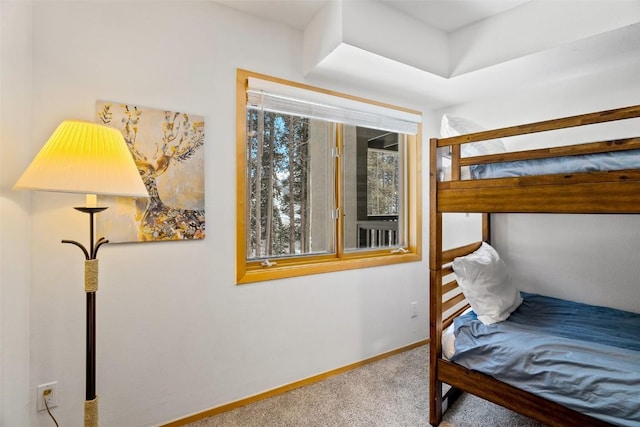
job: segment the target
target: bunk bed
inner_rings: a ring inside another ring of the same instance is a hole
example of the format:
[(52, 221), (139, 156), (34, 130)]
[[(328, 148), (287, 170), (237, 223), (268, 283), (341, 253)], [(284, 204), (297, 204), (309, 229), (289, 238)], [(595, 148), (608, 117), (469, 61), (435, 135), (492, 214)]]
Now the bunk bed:
[[(639, 159), (640, 137), (627, 138), (513, 152), (477, 153), (472, 157), (461, 155), (461, 146), (510, 137), (558, 130), (640, 117), (640, 105), (445, 138), (431, 138), (430, 159), (430, 334), (431, 339), (430, 362), (430, 423), (435, 426), (440, 423), (443, 413), (461, 392), (467, 392), (552, 426), (598, 426), (623, 425), (617, 420), (569, 407), (561, 400), (531, 391), (528, 387), (498, 378), (492, 373), (483, 373), (472, 364), (464, 366), (449, 354), (443, 356), (443, 347), (454, 322), (462, 324), (470, 318), (476, 320), (454, 271), (454, 261), (479, 253), (490, 240), (490, 222), (492, 213), (640, 213), (640, 163)], [(443, 213), (482, 213), (482, 241), (450, 249), (443, 249)], [(592, 164), (604, 159), (604, 167), (594, 166), (563, 171), (552, 166), (551, 172), (541, 173), (537, 164), (576, 159), (584, 157)], [(490, 169), (500, 170), (502, 164), (507, 172), (489, 177), (483, 173), (465, 176), (464, 169), (475, 168), (484, 172)], [(608, 162), (610, 156), (627, 156), (631, 160), (621, 165)], [(520, 171), (516, 166), (535, 162), (534, 171)], [(633, 361), (640, 360), (640, 351), (630, 350)], [(633, 411), (640, 407), (640, 397), (636, 397)], [(450, 173), (444, 173), (445, 160), (451, 167)], [(535, 296), (525, 295), (525, 300), (535, 300)], [(514, 313), (518, 313), (522, 305), (517, 304)], [(572, 394), (568, 389), (559, 394)], [(632, 420), (628, 425), (640, 425)], [(493, 358), (484, 354), (481, 358)]]

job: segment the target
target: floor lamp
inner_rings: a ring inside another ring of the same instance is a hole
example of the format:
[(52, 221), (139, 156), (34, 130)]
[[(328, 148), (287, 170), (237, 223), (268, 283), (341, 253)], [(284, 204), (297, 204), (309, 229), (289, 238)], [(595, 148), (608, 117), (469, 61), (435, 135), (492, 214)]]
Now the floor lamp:
[(87, 206), (74, 208), (89, 215), (89, 246), (86, 247), (75, 241), (65, 240), (61, 242), (76, 245), (83, 251), (85, 258), (86, 326), (86, 387), (84, 411), (85, 426), (98, 426), (98, 401), (96, 393), (96, 294), (98, 286), (98, 263), (97, 254), (99, 247), (109, 241), (103, 238), (94, 241), (94, 215), (108, 208), (96, 206), (97, 195), (115, 195), (137, 197), (148, 197), (147, 191), (130, 152), (122, 135), (118, 130), (89, 122), (68, 120), (61, 123), (14, 186), (14, 189), (77, 193), (87, 194)]

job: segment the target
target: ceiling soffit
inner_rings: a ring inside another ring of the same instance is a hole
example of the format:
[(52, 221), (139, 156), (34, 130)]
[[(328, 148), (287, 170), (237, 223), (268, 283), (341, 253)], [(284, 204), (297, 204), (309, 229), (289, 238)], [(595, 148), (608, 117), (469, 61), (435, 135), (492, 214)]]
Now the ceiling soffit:
[[(458, 102), (456, 93), (476, 84), (476, 80), (481, 77), (485, 83), (492, 77), (506, 83), (511, 80), (515, 83), (526, 77), (531, 84), (541, 83), (542, 75), (531, 76), (531, 70), (546, 70), (549, 79), (568, 74), (567, 67), (584, 67), (594, 62), (585, 58), (604, 59), (611, 55), (620, 56), (619, 49), (610, 49), (609, 44), (596, 42), (601, 38), (615, 41), (623, 37), (627, 42), (639, 37), (640, 2), (623, 0), (614, 2), (606, 1), (527, 2), (496, 15), (448, 33), (427, 25), (422, 21), (382, 2), (327, 2), (304, 29), (303, 68), (306, 76), (352, 81), (356, 79), (366, 80), (370, 83), (389, 81), (389, 76), (421, 83), (424, 89), (433, 94), (443, 91), (441, 103), (448, 104)], [(520, 75), (503, 76), (506, 71)], [(636, 49), (635, 43), (631, 43), (629, 49)], [(631, 28), (620, 34), (619, 29)], [(476, 92), (472, 90), (466, 97)], [(460, 100), (465, 100), (461, 93)]]
[(305, 72), (309, 72), (339, 45), (346, 44), (441, 77), (450, 78), (489, 67), (627, 26), (640, 21), (640, 1), (592, 1), (575, 3), (577, 2), (528, 2), (504, 12), (449, 33), (438, 30), (413, 17), (379, 2), (327, 2), (304, 31)]

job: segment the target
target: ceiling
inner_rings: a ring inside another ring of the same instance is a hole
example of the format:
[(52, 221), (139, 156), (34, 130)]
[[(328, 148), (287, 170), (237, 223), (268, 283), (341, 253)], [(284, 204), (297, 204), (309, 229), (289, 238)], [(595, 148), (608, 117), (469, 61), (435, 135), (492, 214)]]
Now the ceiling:
[[(446, 32), (450, 32), (470, 24), (500, 13), (524, 3), (530, 0), (405, 0), (382, 0), (387, 6), (413, 16), (428, 25)], [(285, 24), (296, 29), (303, 30), (322, 6), (331, 0), (218, 0), (217, 2), (239, 10)], [(367, 1), (365, 0), (346, 0), (350, 1)]]
[(383, 98), (396, 98), (399, 93), (409, 103), (437, 108), (474, 101), (478, 98), (512, 91), (522, 87), (535, 87), (587, 75), (608, 73), (615, 69), (636, 67), (640, 73), (640, 0), (321, 0), (213, 0), (229, 7), (300, 30), (304, 37), (305, 76), (312, 82), (331, 82), (337, 90), (360, 91)]

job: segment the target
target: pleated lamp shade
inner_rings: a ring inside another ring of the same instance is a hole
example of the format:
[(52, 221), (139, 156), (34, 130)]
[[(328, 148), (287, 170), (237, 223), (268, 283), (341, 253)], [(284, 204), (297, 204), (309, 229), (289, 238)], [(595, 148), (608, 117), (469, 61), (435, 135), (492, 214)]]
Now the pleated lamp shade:
[(150, 197), (122, 135), (118, 130), (94, 123), (74, 120), (69, 120), (61, 123), (14, 186), (14, 189), (78, 193), (98, 195), (114, 195), (138, 197)]

